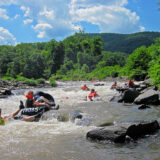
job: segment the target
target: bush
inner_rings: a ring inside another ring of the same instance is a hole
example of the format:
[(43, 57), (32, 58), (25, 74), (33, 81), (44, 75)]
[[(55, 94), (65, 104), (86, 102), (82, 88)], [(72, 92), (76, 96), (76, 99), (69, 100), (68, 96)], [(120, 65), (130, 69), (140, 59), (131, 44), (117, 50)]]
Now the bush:
[(24, 81), (27, 85), (32, 86), (37, 86), (37, 81), (33, 79), (25, 79)]
[(15, 79), (11, 77), (6, 76), (1, 78), (4, 80), (13, 81), (15, 80)]
[(37, 84), (45, 84), (45, 79), (41, 78), (37, 79)]
[(56, 82), (54, 78), (54, 76), (51, 76), (49, 79), (49, 84), (54, 87), (58, 86), (57, 85)]

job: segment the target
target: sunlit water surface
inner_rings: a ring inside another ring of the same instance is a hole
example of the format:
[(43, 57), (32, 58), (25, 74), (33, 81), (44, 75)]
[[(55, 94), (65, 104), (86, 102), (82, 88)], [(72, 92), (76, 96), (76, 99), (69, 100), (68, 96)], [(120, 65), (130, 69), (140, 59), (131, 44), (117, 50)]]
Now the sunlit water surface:
[[(41, 89), (34, 89), (34, 91), (41, 90), (51, 94), (55, 99), (56, 103), (60, 105), (60, 109), (57, 111), (50, 111), (44, 114), (42, 118), (39, 122), (31, 122), (15, 121), (7, 122), (5, 126), (0, 126), (0, 158), (4, 160), (105, 160), (103, 159), (112, 160), (156, 160), (160, 158), (160, 132), (145, 139), (140, 139), (137, 143), (119, 144), (115, 144), (108, 142), (103, 143), (97, 142), (92, 142), (86, 139), (86, 133), (101, 124), (107, 121), (112, 122), (116, 125), (128, 124), (136, 122), (155, 120), (160, 118), (160, 108), (152, 106), (152, 109), (142, 110), (138, 110), (138, 106), (131, 104), (121, 104), (114, 102), (108, 102), (117, 92), (110, 90), (111, 82), (99, 82), (104, 84), (104, 86), (94, 86), (95, 83), (85, 82), (90, 89), (91, 88), (95, 88), (101, 97), (101, 101), (90, 102), (84, 101), (85, 97), (89, 94), (89, 91), (83, 91), (80, 89), (84, 83), (84, 82), (58, 82), (59, 86), (55, 88)], [(18, 108), (20, 99), (21, 100), (25, 101), (25, 95), (28, 90), (20, 90), (14, 91), (14, 95), (4, 99), (0, 99), (0, 108), (2, 108), (2, 115), (8, 115), (13, 112)], [(69, 120), (75, 110), (80, 110), (84, 116), (81, 120), (61, 122), (57, 120), (57, 115), (65, 115)]]

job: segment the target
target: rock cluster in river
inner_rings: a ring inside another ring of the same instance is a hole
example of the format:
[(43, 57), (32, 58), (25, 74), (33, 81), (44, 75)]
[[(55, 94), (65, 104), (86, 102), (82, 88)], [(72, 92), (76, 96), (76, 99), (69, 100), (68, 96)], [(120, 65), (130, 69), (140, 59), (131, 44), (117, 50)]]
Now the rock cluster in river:
[[(86, 136), (88, 140), (89, 139), (96, 141), (110, 141), (116, 143), (124, 143), (128, 141), (134, 141), (146, 136), (147, 135), (153, 134), (160, 129), (159, 123), (156, 119), (155, 121), (143, 123), (139, 121), (139, 124), (131, 124), (128, 126), (106, 126), (102, 128), (99, 128), (89, 131)], [(114, 96), (110, 101), (116, 101), (119, 103), (133, 103), (139, 105), (138, 109), (145, 109), (152, 108), (148, 105), (160, 105), (160, 92), (157, 87), (153, 86), (150, 86), (150, 81), (145, 81), (147, 82), (142, 82), (134, 88), (126, 88), (128, 89), (120, 88), (118, 89), (119, 95)]]
[[(19, 89), (26, 89), (33, 88), (35, 87), (29, 86), (28, 87), (27, 83), (20, 81), (12, 81), (4, 80), (0, 80), (0, 98), (4, 98), (10, 95), (12, 95), (12, 90)], [(48, 83), (44, 84), (40, 84), (37, 86), (36, 86), (37, 88), (46, 87), (50, 87)]]

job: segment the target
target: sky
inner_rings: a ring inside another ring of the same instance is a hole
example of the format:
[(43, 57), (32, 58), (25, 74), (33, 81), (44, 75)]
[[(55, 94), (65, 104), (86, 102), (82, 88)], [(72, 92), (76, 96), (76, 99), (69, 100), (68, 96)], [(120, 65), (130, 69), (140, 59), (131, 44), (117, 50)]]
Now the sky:
[(82, 31), (85, 33), (120, 33), (124, 34), (147, 31), (156, 31), (160, 32), (160, 10), (157, 9), (160, 8), (157, 0), (0, 0), (0, 45), (15, 45), (20, 43), (24, 43), (45, 42), (54, 39), (58, 41), (63, 40), (67, 37), (72, 35), (77, 32)]

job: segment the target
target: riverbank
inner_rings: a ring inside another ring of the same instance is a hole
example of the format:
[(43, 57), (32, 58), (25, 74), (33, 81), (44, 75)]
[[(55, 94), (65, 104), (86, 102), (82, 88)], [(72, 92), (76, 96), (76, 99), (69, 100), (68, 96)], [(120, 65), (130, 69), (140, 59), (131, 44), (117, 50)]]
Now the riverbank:
[[(47, 80), (46, 82), (45, 80), (45, 83), (40, 83), (35, 86), (28, 85), (26, 82), (22, 81), (14, 81), (4, 80), (0, 79), (0, 98), (5, 98), (10, 95), (12, 95), (12, 90), (25, 89), (43, 88), (50, 88), (52, 87)], [(90, 81), (96, 85), (94, 86), (98, 85), (102, 85), (104, 81), (105, 82), (113, 82), (117, 81), (118, 83), (122, 84), (127, 81), (128, 81), (127, 77), (120, 77), (114, 78), (110, 77), (106, 77), (106, 79), (104, 80), (92, 80)], [(149, 84), (153, 81), (149, 80), (145, 80), (145, 83)]]
[(47, 82), (43, 84), (39, 84), (35, 86), (30, 86), (26, 83), (22, 81), (14, 81), (2, 80), (1, 78), (0, 83), (0, 98), (5, 98), (10, 95), (12, 95), (12, 90), (21, 89), (32, 89), (36, 87), (37, 88), (47, 88), (51, 87), (49, 83), (47, 83)]

